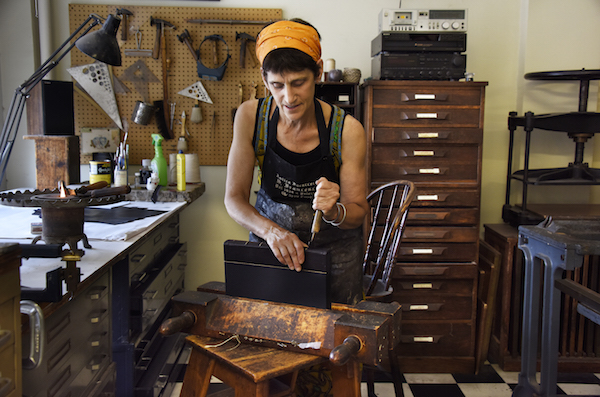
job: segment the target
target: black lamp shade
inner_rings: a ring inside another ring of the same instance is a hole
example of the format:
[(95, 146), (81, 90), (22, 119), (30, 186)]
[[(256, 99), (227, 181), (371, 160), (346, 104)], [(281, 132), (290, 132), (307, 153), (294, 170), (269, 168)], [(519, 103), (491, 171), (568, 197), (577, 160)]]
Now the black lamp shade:
[(95, 59), (110, 65), (117, 66), (121, 66), (121, 54), (116, 37), (117, 31), (120, 25), (121, 19), (112, 15), (108, 15), (107, 19), (101, 28), (78, 39), (75, 44), (78, 49), (87, 55)]

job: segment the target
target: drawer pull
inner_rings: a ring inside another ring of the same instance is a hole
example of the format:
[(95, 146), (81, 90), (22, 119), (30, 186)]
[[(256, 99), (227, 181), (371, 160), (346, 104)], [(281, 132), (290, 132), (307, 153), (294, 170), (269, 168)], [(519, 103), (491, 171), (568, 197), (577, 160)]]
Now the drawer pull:
[(412, 251), (413, 255), (430, 255), (434, 253), (433, 249), (429, 248), (413, 248)]
[(410, 305), (409, 308), (410, 311), (425, 311), (429, 310), (429, 305), (425, 304), (417, 304), (413, 305)]
[(448, 94), (421, 93), (401, 93), (400, 95), (401, 101), (405, 102), (412, 101), (427, 100), (442, 101), (446, 101), (448, 97)]
[(438, 276), (443, 275), (450, 269), (447, 267), (405, 267), (403, 266), (398, 268), (402, 275), (413, 276)]
[(130, 260), (132, 261), (130, 262), (138, 263), (142, 262), (146, 256), (146, 254), (135, 254), (137, 255), (133, 255)]
[(439, 196), (435, 194), (436, 195), (417, 195), (417, 201), (438, 201), (439, 197)]
[(418, 138), (423, 139), (434, 139), (439, 137), (439, 134), (436, 132), (419, 132), (417, 135)]
[(440, 239), (448, 237), (448, 232), (443, 230), (439, 231), (413, 231), (407, 230), (409, 231), (405, 231), (404, 236), (406, 238), (419, 238), (426, 239), (431, 238), (436, 239)]
[(147, 300), (151, 300), (155, 298), (157, 296), (158, 292), (158, 290), (149, 290), (143, 293), (143, 299)]
[(435, 156), (435, 151), (431, 150), (414, 150), (413, 152), (413, 156)]
[(419, 174), (440, 174), (440, 168), (428, 168), (426, 169), (419, 169)]
[(4, 347), (6, 345), (8, 345), (12, 338), (12, 331), (8, 330), (0, 330), (0, 349)]
[(30, 332), (29, 349), (29, 356), (22, 358), (22, 365), (24, 369), (32, 370), (39, 366), (43, 358), (46, 341), (46, 330), (44, 324), (44, 318), (42, 310), (35, 302), (27, 300), (22, 300), (20, 303), (20, 313), (28, 315)]
[(434, 341), (434, 337), (432, 336), (414, 336), (413, 339), (414, 342), (419, 343), (433, 343)]
[(402, 120), (446, 120), (449, 113), (443, 112), (401, 112), (400, 116)]
[(8, 396), (10, 391), (14, 390), (13, 382), (10, 378), (6, 378), (0, 377), (0, 397), (4, 397)]
[(449, 212), (413, 212), (409, 211), (408, 215), (408, 219), (419, 220), (443, 220), (447, 218), (450, 214)]
[(415, 94), (414, 97), (415, 100), (434, 100), (436, 99), (436, 95), (434, 94)]
[(433, 284), (431, 283), (413, 283), (412, 286), (413, 289), (433, 289)]

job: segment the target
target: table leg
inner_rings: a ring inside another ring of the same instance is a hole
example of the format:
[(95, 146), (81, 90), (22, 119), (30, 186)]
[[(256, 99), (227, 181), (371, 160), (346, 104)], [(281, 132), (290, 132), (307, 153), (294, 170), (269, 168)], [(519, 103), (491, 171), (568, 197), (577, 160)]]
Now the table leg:
[(332, 374), (332, 393), (334, 397), (360, 397), (361, 393), (360, 389), (361, 375), (360, 365), (357, 361), (350, 359), (345, 365), (339, 366), (329, 363)]
[(539, 298), (540, 282), (541, 262), (539, 258), (534, 257), (528, 246), (522, 246), (521, 248), (524, 254), (525, 260), (525, 273), (523, 303), (523, 324), (522, 337), (521, 360), (521, 371), (519, 375), (519, 382), (513, 393), (513, 397), (529, 397), (538, 394), (536, 376), (536, 368), (537, 360), (540, 302)]

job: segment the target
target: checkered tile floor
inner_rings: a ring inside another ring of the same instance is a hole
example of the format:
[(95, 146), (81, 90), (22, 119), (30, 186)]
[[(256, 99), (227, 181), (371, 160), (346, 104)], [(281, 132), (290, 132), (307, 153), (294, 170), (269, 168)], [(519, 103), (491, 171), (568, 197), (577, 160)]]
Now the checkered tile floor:
[[(446, 374), (404, 374), (403, 388), (405, 397), (510, 397), (518, 382), (518, 372), (504, 372), (495, 364), (486, 364), (478, 375)], [(556, 394), (561, 395), (596, 396), (600, 396), (600, 374), (559, 374), (557, 381), (558, 385)], [(377, 377), (375, 388), (378, 397), (395, 397), (393, 386), (384, 374)], [(182, 383), (178, 382), (170, 397), (179, 397)], [(362, 396), (367, 396), (366, 384), (362, 382)], [(218, 389), (223, 386), (215, 383), (213, 388)]]

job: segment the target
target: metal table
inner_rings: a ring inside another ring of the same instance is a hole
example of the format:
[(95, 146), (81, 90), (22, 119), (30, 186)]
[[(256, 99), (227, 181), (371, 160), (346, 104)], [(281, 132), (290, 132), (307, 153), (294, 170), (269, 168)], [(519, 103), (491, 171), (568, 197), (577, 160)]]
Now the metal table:
[[(600, 294), (568, 280), (563, 280), (563, 271), (575, 269), (582, 266), (584, 255), (600, 255), (600, 220), (554, 220), (550, 218), (536, 226), (520, 226), (518, 247), (523, 251), (525, 258), (525, 271), (521, 367), (518, 384), (513, 393), (514, 397), (535, 396), (554, 396), (556, 392), (560, 319), (561, 291), (566, 292), (579, 300), (578, 311), (595, 322), (600, 318)], [(538, 339), (540, 324), (540, 304), (542, 311), (541, 363), (540, 384), (536, 380), (536, 368), (538, 353)], [(540, 303), (540, 290), (543, 282), (543, 290)]]

